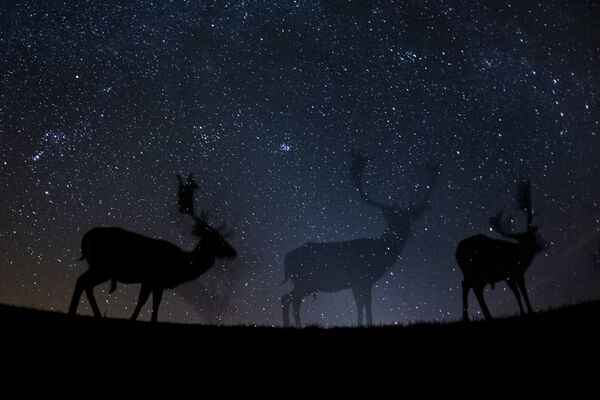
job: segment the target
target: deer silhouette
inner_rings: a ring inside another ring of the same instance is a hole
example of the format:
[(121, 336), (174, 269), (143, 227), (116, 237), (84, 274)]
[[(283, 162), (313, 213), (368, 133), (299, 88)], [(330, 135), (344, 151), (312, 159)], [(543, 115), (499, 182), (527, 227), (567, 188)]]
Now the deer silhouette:
[(510, 224), (510, 218), (504, 218), (502, 211), (490, 218), (490, 227), (509, 240), (496, 240), (481, 234), (462, 240), (457, 247), (456, 252), (457, 262), (464, 276), (462, 283), (463, 307), (463, 320), (468, 322), (468, 297), (470, 289), (474, 291), (484, 316), (488, 320), (492, 318), (484, 299), (483, 290), (488, 283), (493, 287), (498, 281), (505, 281), (516, 297), (521, 314), (525, 314), (520, 295), (524, 298), (528, 313), (532, 313), (532, 309), (525, 284), (525, 273), (536, 255), (546, 247), (546, 243), (538, 232), (538, 226), (534, 226), (532, 222), (534, 215), (531, 204), (531, 185), (529, 180), (522, 180), (517, 187), (516, 198), (519, 209), (525, 213), (527, 218), (527, 228), (525, 232), (519, 233), (513, 233)]
[(372, 287), (394, 264), (399, 257), (411, 230), (411, 226), (422, 216), (428, 205), (433, 185), (439, 172), (436, 167), (430, 167), (424, 193), (410, 207), (402, 208), (397, 205), (389, 206), (375, 201), (367, 195), (362, 186), (362, 175), (369, 158), (356, 154), (351, 166), (351, 173), (353, 182), (363, 201), (379, 210), (387, 225), (382, 234), (376, 237), (337, 242), (317, 243), (310, 242), (287, 253), (284, 266), (285, 278), (282, 284), (291, 279), (293, 286), (292, 290), (281, 297), (284, 326), (290, 326), (289, 311), (291, 305), (296, 326), (301, 327), (300, 307), (304, 298), (311, 294), (316, 295), (317, 292), (337, 292), (348, 288), (352, 290), (358, 313), (358, 326), (363, 324), (363, 312), (366, 313), (366, 323), (372, 325)]
[[(194, 280), (211, 268), (217, 258), (235, 258), (238, 252), (226, 241), (227, 234), (223, 233), (224, 224), (215, 229), (207, 222), (208, 212), (203, 212), (198, 216), (191, 212), (194, 222), (193, 235), (201, 239), (192, 251), (186, 251), (169, 242), (152, 238), (116, 227), (99, 227), (89, 230), (83, 237), (81, 247), (81, 260), (87, 260), (89, 269), (78, 277), (69, 309), (69, 314), (75, 314), (83, 291), (85, 291), (95, 317), (101, 316), (93, 291), (94, 287), (107, 281), (111, 280), (111, 292), (115, 290), (117, 281), (124, 283), (141, 283), (138, 302), (131, 317), (131, 321), (137, 319), (141, 309), (152, 292), (153, 296), (152, 321), (156, 322), (163, 291), (168, 288), (174, 288), (183, 283)], [(185, 196), (193, 196), (193, 192)], [(185, 213), (190, 213), (186, 208)]]

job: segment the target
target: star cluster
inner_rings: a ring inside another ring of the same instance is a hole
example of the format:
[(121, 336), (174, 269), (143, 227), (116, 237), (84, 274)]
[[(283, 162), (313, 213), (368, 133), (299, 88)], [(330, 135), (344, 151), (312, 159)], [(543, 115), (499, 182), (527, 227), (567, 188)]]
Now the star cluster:
[[(533, 200), (549, 249), (537, 258), (527, 275), (534, 307), (542, 308), (600, 296), (600, 273), (588, 254), (600, 243), (600, 27), (600, 5), (590, 1), (540, 2), (301, 0), (295, 1), (123, 1), (10, 2), (0, 16), (0, 199), (0, 302), (65, 311), (77, 276), (87, 267), (79, 261), (81, 236), (91, 227), (114, 225), (171, 241), (189, 250), (194, 244), (189, 220), (176, 212), (176, 174), (196, 173), (200, 186), (196, 203), (210, 211), (215, 221), (226, 219), (235, 232), (231, 241), (241, 254), (236, 261), (219, 264), (199, 280), (172, 292), (165, 299), (160, 319), (186, 322), (280, 324), (283, 271), (284, 254), (308, 241), (333, 241), (380, 235), (385, 226), (377, 211), (362, 201), (353, 187), (348, 168), (354, 151), (370, 154), (365, 187), (378, 200), (407, 204), (421, 194), (424, 167), (433, 161), (442, 167), (429, 210), (415, 226), (399, 261), (374, 287), (374, 318), (377, 323), (405, 323), (418, 320), (452, 320), (461, 316), (460, 274), (453, 256), (457, 244), (463, 237), (488, 231), (488, 217), (504, 207), (514, 211), (513, 188), (520, 177), (532, 178)], [(349, 293), (341, 292), (305, 300), (303, 311), (306, 322), (328, 326), (353, 324), (357, 315)], [(104, 286), (96, 291), (108, 316), (127, 316), (135, 302), (135, 288), (122, 287), (112, 296)], [(514, 300), (501, 285), (487, 294), (493, 314), (516, 313)]]

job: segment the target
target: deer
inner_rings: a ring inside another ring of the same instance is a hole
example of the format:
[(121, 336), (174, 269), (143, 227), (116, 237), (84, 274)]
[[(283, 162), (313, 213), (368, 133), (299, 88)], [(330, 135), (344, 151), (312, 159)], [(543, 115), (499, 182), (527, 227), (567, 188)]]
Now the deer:
[[(68, 312), (72, 315), (76, 314), (82, 293), (85, 292), (95, 317), (102, 317), (92, 289), (103, 282), (111, 281), (110, 293), (115, 290), (117, 281), (128, 284), (141, 283), (138, 301), (130, 320), (136, 320), (142, 308), (152, 293), (153, 299), (151, 321), (156, 323), (164, 289), (173, 289), (181, 284), (198, 278), (213, 266), (217, 258), (232, 259), (237, 256), (237, 252), (226, 240), (230, 233), (225, 233), (225, 223), (215, 228), (208, 223), (208, 212), (202, 211), (199, 216), (187, 208), (181, 212), (193, 216), (193, 235), (200, 239), (192, 251), (187, 251), (170, 242), (149, 237), (117, 227), (95, 227), (85, 233), (82, 239), (80, 260), (86, 260), (90, 268), (78, 277)], [(185, 195), (192, 196), (193, 190)], [(193, 204), (189, 201), (185, 204)]]
[(424, 193), (408, 207), (402, 208), (398, 204), (388, 205), (376, 201), (365, 192), (362, 185), (362, 174), (371, 157), (355, 154), (350, 170), (354, 186), (363, 201), (379, 211), (386, 223), (386, 229), (378, 236), (344, 241), (319, 243), (309, 242), (287, 253), (284, 260), (284, 284), (290, 279), (294, 287), (281, 297), (284, 327), (290, 326), (290, 305), (293, 313), (295, 325), (301, 328), (300, 307), (303, 299), (311, 294), (315, 297), (318, 292), (336, 292), (347, 289), (351, 289), (356, 305), (358, 326), (362, 326), (365, 314), (367, 325), (372, 325), (372, 287), (397, 261), (411, 232), (411, 227), (424, 213), (429, 207), (429, 199), (439, 171), (430, 165)]
[(521, 315), (525, 314), (521, 298), (525, 301), (528, 313), (533, 313), (525, 283), (525, 273), (533, 261), (535, 256), (546, 248), (547, 244), (538, 232), (539, 227), (533, 224), (534, 213), (532, 209), (531, 196), (531, 184), (529, 179), (524, 179), (518, 184), (515, 198), (519, 209), (526, 214), (527, 227), (525, 231), (520, 233), (513, 233), (510, 222), (512, 218), (505, 218), (503, 210), (490, 217), (490, 228), (508, 240), (494, 239), (482, 234), (466, 238), (458, 244), (455, 255), (458, 264), (464, 276), (462, 283), (463, 311), (463, 318), (464, 322), (469, 322), (468, 307), (468, 298), (471, 287), (474, 292), (486, 320), (493, 319), (486, 304), (483, 294), (484, 287), (489, 283), (493, 289), (496, 282), (505, 281), (516, 298)]

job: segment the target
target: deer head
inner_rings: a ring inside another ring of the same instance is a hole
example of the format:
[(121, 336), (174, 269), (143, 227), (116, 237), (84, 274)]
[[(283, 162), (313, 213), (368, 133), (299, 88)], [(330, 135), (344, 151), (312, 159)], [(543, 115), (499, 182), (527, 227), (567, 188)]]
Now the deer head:
[(504, 217), (504, 211), (500, 211), (490, 218), (490, 228), (503, 236), (517, 241), (528, 246), (534, 253), (540, 252), (548, 246), (546, 241), (539, 235), (538, 230), (540, 226), (533, 224), (533, 219), (536, 215), (532, 209), (531, 192), (531, 183), (529, 179), (523, 179), (517, 186), (515, 197), (518, 207), (526, 216), (527, 226), (525, 232), (515, 233), (512, 228), (512, 216)]
[(224, 222), (215, 228), (208, 223), (208, 211), (201, 211), (200, 216), (194, 215), (194, 226), (192, 232), (193, 235), (198, 237), (201, 239), (195, 250), (197, 252), (201, 252), (205, 249), (211, 249), (211, 253), (216, 257), (227, 258), (235, 258), (237, 254), (236, 250), (225, 240), (232, 235), (231, 231), (226, 232), (226, 223)]

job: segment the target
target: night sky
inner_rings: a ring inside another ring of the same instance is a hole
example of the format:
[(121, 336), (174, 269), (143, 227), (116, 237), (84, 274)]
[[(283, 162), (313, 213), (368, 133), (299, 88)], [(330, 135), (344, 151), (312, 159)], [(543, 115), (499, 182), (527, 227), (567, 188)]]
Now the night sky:
[[(165, 294), (159, 317), (163, 321), (281, 325), (280, 296), (291, 288), (282, 284), (284, 254), (308, 241), (335, 241), (380, 235), (386, 225), (376, 210), (363, 202), (353, 186), (349, 168), (355, 151), (372, 156), (365, 170), (365, 189), (377, 201), (407, 205), (421, 194), (425, 165), (438, 162), (442, 169), (431, 198), (431, 207), (413, 228), (400, 259), (373, 289), (374, 323), (457, 320), (461, 317), (460, 273), (453, 254), (460, 239), (478, 233), (489, 233), (488, 217), (505, 207), (515, 218), (516, 231), (524, 225), (514, 202), (514, 186), (522, 177), (531, 177), (533, 203), (550, 249), (536, 258), (526, 275), (533, 307), (539, 309), (600, 297), (600, 267), (593, 262), (600, 234), (600, 2), (583, 0), (559, 2), (305, 0), (301, 1), (85, 1), (43, 2), (33, 1), (1, 1), (0, 33), (0, 302), (66, 312), (76, 278), (88, 267), (79, 259), (81, 236), (93, 226), (117, 226), (173, 242), (186, 249), (194, 247), (190, 218), (177, 212), (177, 175), (194, 171), (200, 186), (195, 203), (211, 212), (213, 223), (225, 219), (235, 232), (231, 242), (240, 252), (236, 261), (221, 262), (198, 280)], [(356, 324), (356, 310), (349, 290), (305, 299), (302, 311), (304, 323), (327, 326)], [(111, 317), (128, 317), (135, 304), (138, 287), (122, 285), (110, 296), (108, 283), (95, 289), (103, 313)], [(485, 293), (493, 315), (515, 314), (519, 308), (503, 283)], [(472, 294), (472, 314), (481, 317)], [(79, 312), (91, 314), (85, 298)], [(140, 317), (149, 319), (150, 302)]]

